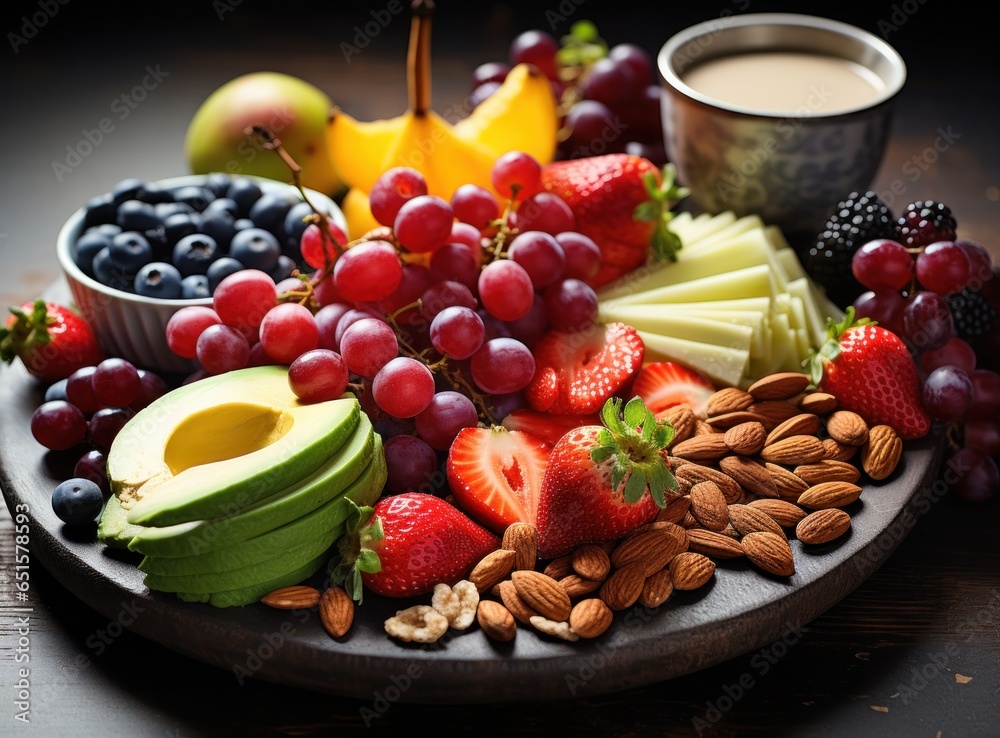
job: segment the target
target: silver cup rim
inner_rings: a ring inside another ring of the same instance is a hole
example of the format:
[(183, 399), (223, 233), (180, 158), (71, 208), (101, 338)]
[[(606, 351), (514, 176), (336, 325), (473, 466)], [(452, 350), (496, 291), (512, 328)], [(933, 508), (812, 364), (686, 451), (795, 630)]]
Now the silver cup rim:
[(815, 120), (828, 120), (872, 110), (892, 100), (903, 88), (907, 75), (906, 64), (899, 52), (889, 43), (868, 31), (848, 23), (818, 16), (796, 13), (753, 13), (740, 15), (733, 15), (701, 22), (678, 31), (664, 43), (657, 55), (657, 66), (662, 82), (686, 97), (707, 106), (735, 114), (764, 118), (781, 119), (791, 117), (788, 112), (777, 112), (734, 104), (706, 95), (690, 87), (683, 81), (674, 64), (679, 49), (699, 38), (720, 35), (732, 30), (755, 26), (768, 26), (812, 29), (851, 39), (870, 48), (888, 64), (891, 74), (883, 77), (886, 87), (875, 100), (865, 104), (833, 111), (812, 113), (805, 117)]

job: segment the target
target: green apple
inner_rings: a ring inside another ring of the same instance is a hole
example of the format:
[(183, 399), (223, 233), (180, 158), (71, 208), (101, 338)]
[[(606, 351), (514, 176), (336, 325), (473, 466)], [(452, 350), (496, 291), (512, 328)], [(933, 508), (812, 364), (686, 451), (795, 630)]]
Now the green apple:
[(276, 72), (263, 71), (244, 74), (222, 85), (206, 98), (192, 117), (186, 134), (185, 151), (190, 169), (195, 174), (218, 172), (255, 175), (286, 182), (291, 181), (291, 173), (287, 164), (276, 152), (264, 149), (259, 139), (247, 129), (255, 125), (264, 126), (281, 141), (282, 146), (302, 169), (302, 186), (333, 196), (344, 187), (335, 170), (327, 136), (328, 117), (333, 104), (327, 93), (298, 77)]

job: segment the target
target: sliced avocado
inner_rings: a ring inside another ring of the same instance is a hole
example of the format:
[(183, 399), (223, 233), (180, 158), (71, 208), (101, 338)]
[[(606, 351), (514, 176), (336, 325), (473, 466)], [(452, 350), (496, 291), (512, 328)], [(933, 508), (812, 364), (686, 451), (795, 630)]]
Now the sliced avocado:
[(289, 387), (286, 367), (266, 366), (235, 371), (201, 380), (168, 393), (134, 416), (116, 437), (108, 456), (109, 480), (125, 511), (128, 524), (164, 527), (233, 513), (283, 489), (312, 473), (352, 436), (361, 416), (360, 403), (352, 395), (317, 403), (300, 403)]
[(98, 539), (104, 542), (109, 546), (115, 548), (127, 548), (134, 537), (144, 530), (141, 526), (133, 525), (127, 522), (126, 513), (117, 496), (111, 495), (106, 502), (99, 521), (97, 535)]
[(344, 531), (344, 524), (340, 523), (337, 527), (311, 539), (299, 542), (277, 555), (261, 563), (226, 571), (176, 575), (146, 574), (144, 582), (149, 589), (168, 592), (210, 593), (246, 587), (272, 579), (282, 574), (296, 569), (328, 550)]
[(375, 434), (368, 416), (362, 413), (354, 434), (320, 469), (291, 486), (232, 515), (163, 527), (141, 527), (127, 546), (132, 550), (155, 557), (188, 557), (227, 547), (260, 535), (311, 512), (338, 495), (356, 480), (362, 472), (377, 460), (384, 467), (381, 438)]
[(257, 602), (267, 594), (282, 587), (298, 584), (312, 576), (324, 566), (327, 557), (325, 552), (306, 564), (294, 570), (264, 582), (258, 583), (240, 588), (211, 593), (177, 593), (178, 597), (184, 601), (193, 602), (207, 603), (220, 608), (249, 605)]
[(349, 498), (360, 506), (372, 504), (382, 491), (386, 476), (384, 458), (380, 452), (357, 479), (344, 491), (315, 510), (263, 534), (229, 546), (186, 557), (166, 557), (146, 556), (137, 567), (146, 574), (171, 576), (218, 573), (264, 564), (301, 543), (341, 530), (349, 511), (344, 499)]

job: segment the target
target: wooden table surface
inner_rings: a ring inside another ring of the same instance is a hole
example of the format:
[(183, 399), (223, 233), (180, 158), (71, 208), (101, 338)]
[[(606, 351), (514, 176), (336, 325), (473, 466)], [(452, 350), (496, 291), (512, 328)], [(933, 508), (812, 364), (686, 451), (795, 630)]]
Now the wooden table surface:
[[(431, 706), (336, 698), (251, 680), (240, 685), (231, 673), (188, 659), (131, 633), (82, 604), (37, 562), (30, 563), (30, 625), (26, 636), (15, 612), (15, 531), (7, 508), (0, 511), (0, 735), (119, 736), (333, 735), (372, 728), (410, 732), (421, 726), (452, 734), (464, 729), (487, 734), (677, 735), (916, 736), (1000, 736), (1000, 501), (975, 506), (943, 493), (923, 513), (872, 577), (832, 609), (774, 644), (680, 679), (604, 697), (519, 705)], [(182, 147), (187, 123), (199, 103), (215, 88), (242, 72), (269, 69), (295, 74), (328, 91), (336, 102), (363, 119), (396, 115), (405, 108), (406, 7), (368, 39), (364, 52), (346, 60), (341, 45), (391, 2), (354, 3), (350, 9), (324, 10), (296, 2), (261, 4), (224, 0), (212, 3), (149, 3), (119, 16), (77, 3), (16, 2), (4, 7), (6, 45), (0, 51), (1, 132), (5, 146), (0, 184), (0, 301), (9, 304), (32, 298), (59, 278), (53, 243), (61, 223), (91, 195), (127, 176), (158, 178), (187, 173)], [(999, 112), (986, 18), (964, 3), (884, 2), (855, 9), (842, 3), (810, 3), (809, 12), (856, 23), (887, 38), (903, 53), (910, 70), (887, 155), (873, 186), (896, 208), (916, 199), (939, 199), (953, 208), (961, 236), (982, 242), (1000, 259), (1000, 146), (995, 131)], [(634, 41), (654, 53), (669, 35), (687, 25), (731, 13), (800, 10), (796, 4), (716, 0), (693, 9), (640, 10), (640, 4), (571, 0), (543, 3), (467, 3), (439, 2), (434, 35), (434, 101), (441, 110), (462, 100), (475, 64), (504, 58), (510, 37), (531, 27), (563, 33), (574, 19), (591, 18), (611, 43)], [(150, 70), (158, 70), (160, 81), (73, 170), (58, 177), (53, 166), (129, 92)], [(30, 657), (30, 724), (18, 722), (19, 674)]]

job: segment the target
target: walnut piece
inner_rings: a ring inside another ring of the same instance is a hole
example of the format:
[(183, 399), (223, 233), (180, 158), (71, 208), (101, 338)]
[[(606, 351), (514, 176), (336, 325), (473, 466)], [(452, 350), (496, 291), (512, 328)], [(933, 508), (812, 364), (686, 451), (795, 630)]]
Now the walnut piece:
[(549, 635), (568, 641), (577, 641), (581, 637), (575, 632), (574, 632), (567, 621), (554, 621), (539, 615), (530, 617), (530, 624), (540, 631)]
[(435, 585), (431, 603), (432, 607), (445, 617), (451, 627), (457, 630), (463, 630), (469, 627), (475, 620), (480, 597), (477, 587), (470, 580), (461, 580), (453, 586), (443, 583)]
[(449, 623), (446, 617), (429, 605), (416, 605), (396, 612), (396, 615), (387, 619), (384, 625), (385, 631), (391, 636), (406, 642), (431, 643), (436, 641), (448, 631)]

